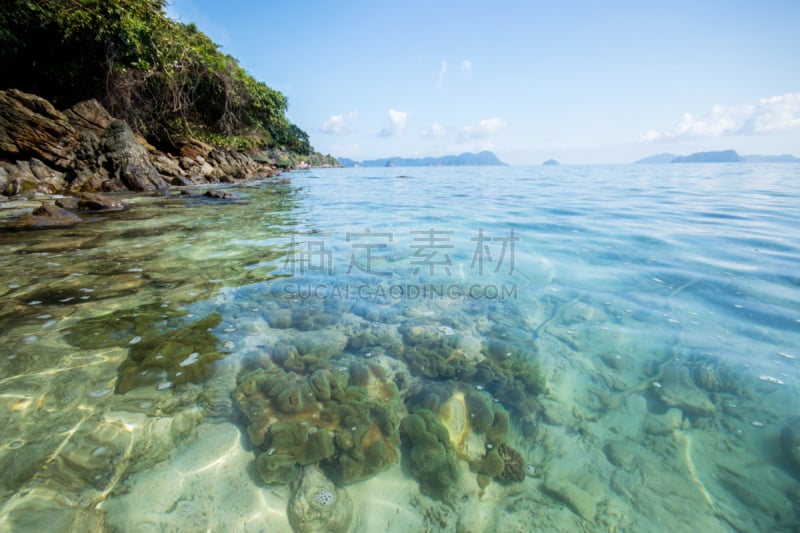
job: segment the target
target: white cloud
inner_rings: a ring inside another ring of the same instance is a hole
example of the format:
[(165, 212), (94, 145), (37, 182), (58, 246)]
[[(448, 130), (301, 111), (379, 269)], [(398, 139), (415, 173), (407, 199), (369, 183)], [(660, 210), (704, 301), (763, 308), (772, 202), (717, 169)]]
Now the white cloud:
[(777, 131), (783, 131), (800, 127), (800, 93), (788, 93), (783, 95), (760, 100), (750, 117), (744, 126), (744, 130), (748, 132), (763, 133)]
[(481, 120), (477, 126), (473, 125), (462, 127), (459, 131), (458, 142), (463, 143), (478, 139), (486, 139), (493, 133), (507, 126), (507, 122), (500, 118), (495, 117), (487, 119)]
[(389, 126), (381, 130), (379, 134), (382, 137), (392, 137), (400, 135), (405, 128), (406, 121), (408, 114), (407, 112), (399, 111), (392, 109), (390, 109), (388, 113), (390, 122)]
[(353, 127), (345, 123), (346, 120), (351, 120), (357, 117), (358, 113), (356, 112), (350, 112), (346, 116), (338, 114), (332, 115), (326, 120), (323, 122), (321, 130), (323, 133), (335, 135), (341, 135), (351, 133), (354, 131)]
[(343, 115), (331, 115), (329, 119), (323, 122), (322, 129), (323, 133), (334, 134), (339, 134), (343, 129), (344, 117)]
[(640, 142), (645, 143), (692, 138), (716, 138), (728, 135), (762, 133), (781, 131), (800, 127), (800, 93), (787, 93), (787, 94), (759, 100), (758, 104), (727, 107), (716, 104), (706, 115), (696, 118), (691, 113), (684, 113), (680, 121), (667, 131), (650, 130), (640, 137)]
[(465, 59), (461, 62), (460, 69), (461, 71), (466, 74), (470, 74), (472, 70), (472, 63), (469, 59)]
[(437, 137), (435, 138), (443, 137), (447, 135), (447, 131), (441, 124), (437, 122), (433, 122), (430, 128), (421, 130), (421, 135), (424, 137)]
[(438, 77), (436, 84), (436, 88), (441, 88), (444, 83), (444, 79), (447, 72), (448, 66), (447, 61), (442, 60), (441, 65)]

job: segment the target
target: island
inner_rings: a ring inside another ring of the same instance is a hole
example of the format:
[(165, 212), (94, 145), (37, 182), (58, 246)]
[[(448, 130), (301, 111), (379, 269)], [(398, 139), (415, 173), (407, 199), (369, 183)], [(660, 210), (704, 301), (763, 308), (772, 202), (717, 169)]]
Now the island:
[(556, 166), (560, 164), (557, 160), (552, 159), (548, 159), (541, 164), (544, 166)]
[(394, 157), (360, 161), (360, 162), (347, 158), (337, 158), (338, 163), (343, 167), (410, 167), (433, 166), (504, 166), (508, 164), (502, 161), (493, 153), (489, 151), (483, 151), (478, 153), (473, 153), (467, 152), (457, 155), (450, 155), (438, 157), (410, 158)]
[(698, 152), (686, 156), (679, 156), (673, 159), (671, 163), (721, 163), (742, 162), (743, 160), (735, 150), (725, 150), (721, 151)]
[(697, 152), (686, 156), (682, 156), (670, 153), (662, 153), (654, 155), (635, 161), (634, 164), (655, 164), (678, 163), (726, 163), (735, 162), (758, 163), (800, 163), (800, 159), (790, 154), (774, 155), (748, 155), (740, 156), (735, 150), (729, 149), (730, 150), (717, 151)]

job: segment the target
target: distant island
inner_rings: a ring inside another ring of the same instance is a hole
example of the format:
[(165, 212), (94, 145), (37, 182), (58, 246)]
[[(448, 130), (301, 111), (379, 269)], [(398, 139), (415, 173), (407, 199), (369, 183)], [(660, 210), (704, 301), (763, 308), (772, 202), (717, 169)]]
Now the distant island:
[(734, 150), (699, 152), (685, 156), (682, 156), (670, 153), (662, 153), (651, 156), (635, 161), (635, 164), (653, 164), (676, 163), (726, 163), (735, 162), (768, 163), (800, 163), (800, 158), (788, 154), (776, 155), (747, 155), (741, 156)]
[(489, 151), (484, 151), (477, 153), (463, 153), (459, 155), (452, 155), (437, 157), (413, 158), (405, 158), (397, 157), (378, 159), (360, 161), (360, 162), (347, 158), (336, 158), (340, 165), (344, 167), (409, 167), (432, 166), (502, 166), (507, 164), (502, 161), (493, 153)]
[(541, 164), (544, 166), (555, 166), (560, 164), (559, 162), (553, 159), (548, 159)]
[(721, 163), (742, 162), (743, 160), (735, 150), (726, 150), (720, 151), (699, 152), (691, 154), (687, 156), (679, 156), (672, 160), (672, 163)]

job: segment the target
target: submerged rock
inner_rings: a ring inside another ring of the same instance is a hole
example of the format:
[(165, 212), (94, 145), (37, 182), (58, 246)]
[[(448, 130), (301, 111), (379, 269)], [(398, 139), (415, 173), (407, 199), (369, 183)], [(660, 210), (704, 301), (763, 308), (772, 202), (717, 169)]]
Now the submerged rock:
[(336, 487), (317, 467), (305, 467), (290, 498), (287, 509), (287, 514), (291, 525), (296, 533), (342, 533), (347, 530), (352, 520), (353, 503), (345, 489)]
[(118, 199), (105, 196), (93, 193), (83, 193), (80, 198), (78, 204), (79, 209), (87, 211), (104, 212), (120, 211), (124, 210), (128, 207), (126, 203)]
[(783, 428), (780, 435), (780, 439), (781, 447), (796, 476), (800, 477), (800, 420), (796, 420)]
[(10, 229), (22, 230), (31, 229), (45, 229), (61, 227), (70, 227), (82, 222), (79, 217), (53, 204), (42, 204), (39, 208), (35, 209), (32, 213), (23, 215), (9, 225)]
[(703, 415), (711, 415), (716, 411), (716, 407), (705, 392), (696, 385), (692, 379), (690, 371), (688, 367), (676, 364), (669, 364), (664, 367), (660, 386), (654, 386), (653, 389), (660, 400), (669, 407), (676, 407), (690, 414)]

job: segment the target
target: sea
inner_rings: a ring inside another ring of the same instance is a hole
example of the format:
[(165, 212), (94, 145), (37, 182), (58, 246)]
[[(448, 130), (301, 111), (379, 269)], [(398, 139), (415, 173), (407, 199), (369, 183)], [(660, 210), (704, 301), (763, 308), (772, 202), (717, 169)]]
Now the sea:
[[(0, 531), (274, 532), (347, 531), (379, 532), (680, 531), (736, 532), (800, 530), (800, 165), (739, 163), (315, 169), (286, 173), (289, 182), (259, 181), (225, 189), (233, 198), (215, 201), (202, 195), (208, 186), (160, 196), (126, 195), (127, 212), (83, 215), (84, 223), (72, 228), (0, 235)], [(2, 209), (25, 207), (10, 201)]]

